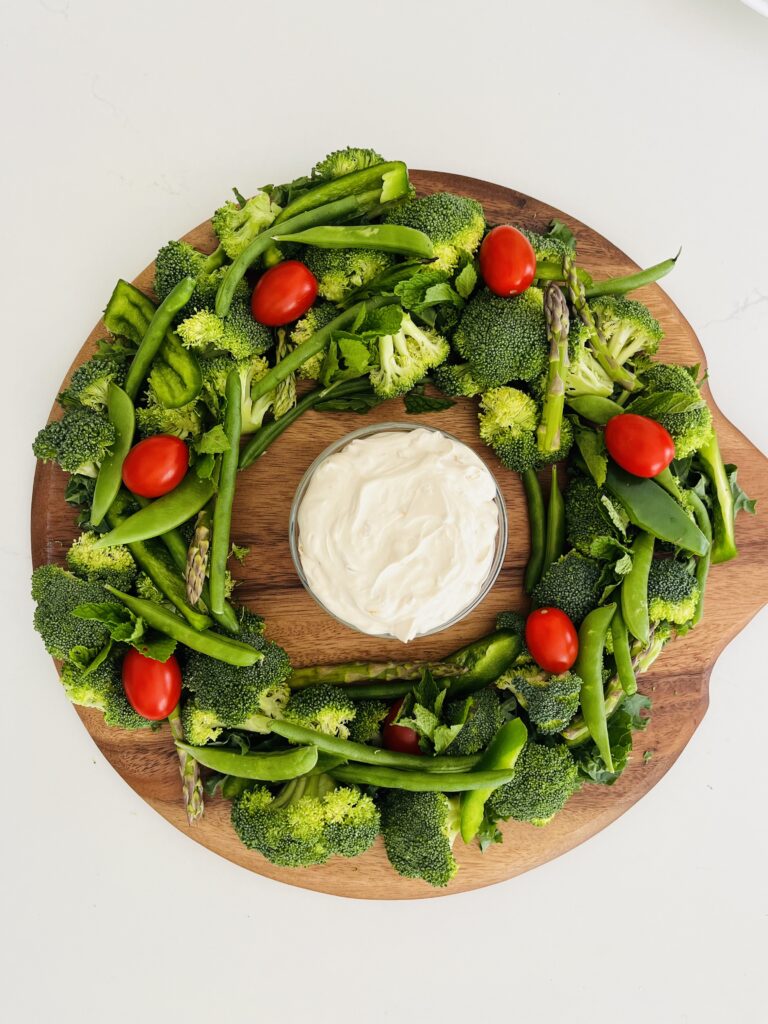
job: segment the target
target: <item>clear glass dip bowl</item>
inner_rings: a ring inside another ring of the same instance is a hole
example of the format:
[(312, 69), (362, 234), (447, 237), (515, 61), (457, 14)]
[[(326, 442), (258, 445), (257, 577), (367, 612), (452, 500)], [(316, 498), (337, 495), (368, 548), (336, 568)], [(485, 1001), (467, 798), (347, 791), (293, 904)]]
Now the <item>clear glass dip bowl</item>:
[[(298, 486), (291, 506), (289, 522), (289, 539), (291, 555), (300, 581), (309, 594), (327, 614), (349, 628), (367, 635), (376, 635), (386, 639), (397, 639), (388, 633), (371, 634), (346, 621), (329, 608), (315, 593), (309, 583), (302, 566), (299, 548), (299, 529), (298, 522), (299, 510), (313, 476), (326, 459), (344, 449), (350, 442), (385, 432), (404, 432), (421, 429), (440, 434), (467, 447), (460, 439), (445, 431), (419, 423), (388, 422), (371, 424), (347, 434), (326, 448), (307, 469)], [(486, 465), (496, 488), (494, 500), (498, 513), (498, 523), (493, 560), (480, 590), (470, 602), (447, 621), (415, 635), (412, 639), (435, 634), (453, 626), (468, 615), (484, 600), (497, 578), (503, 563), (508, 541), (508, 523), (505, 503), (495, 478)]]

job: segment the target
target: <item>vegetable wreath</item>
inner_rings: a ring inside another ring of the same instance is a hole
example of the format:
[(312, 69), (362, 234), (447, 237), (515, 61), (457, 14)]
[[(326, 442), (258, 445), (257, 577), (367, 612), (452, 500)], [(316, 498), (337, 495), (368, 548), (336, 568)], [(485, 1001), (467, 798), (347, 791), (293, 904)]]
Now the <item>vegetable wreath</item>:
[[(79, 508), (80, 534), (66, 554), (67, 568), (48, 564), (33, 571), (36, 628), (61, 667), (62, 684), (73, 703), (99, 709), (109, 725), (125, 729), (156, 728), (167, 719), (177, 751), (189, 822), (203, 814), (204, 790), (232, 800), (232, 825), (245, 845), (279, 865), (303, 866), (363, 853), (381, 832), (389, 859), (398, 873), (444, 887), (456, 873), (454, 838), (486, 846), (502, 839), (496, 822), (509, 819), (542, 827), (584, 783), (612, 784), (628, 765), (633, 731), (646, 727), (649, 704), (636, 685), (669, 640), (699, 623), (709, 565), (736, 557), (734, 522), (738, 510), (755, 511), (720, 453), (696, 368), (655, 361), (663, 330), (646, 307), (626, 295), (670, 271), (674, 259), (625, 278), (597, 282), (577, 263), (575, 238), (556, 221), (543, 235), (511, 224), (488, 228), (480, 202), (444, 192), (415, 199), (406, 166), (366, 149), (331, 153), (303, 178), (225, 203), (212, 217), (220, 245), (210, 254), (172, 240), (157, 253), (153, 300), (121, 279), (104, 312), (109, 336), (58, 397), (65, 414), (39, 431), (33, 453), (70, 474), (66, 500)], [(531, 550), (524, 581), (533, 611), (500, 614), (494, 633), (436, 663), (359, 663), (292, 668), (286, 651), (265, 636), (263, 619), (233, 602), (228, 560), (248, 555), (230, 539), (236, 477), (306, 410), (360, 412), (400, 395), (410, 413), (424, 413), (477, 397), (480, 435), (507, 469), (521, 474), (529, 506)], [(550, 480), (546, 503), (539, 474)]]

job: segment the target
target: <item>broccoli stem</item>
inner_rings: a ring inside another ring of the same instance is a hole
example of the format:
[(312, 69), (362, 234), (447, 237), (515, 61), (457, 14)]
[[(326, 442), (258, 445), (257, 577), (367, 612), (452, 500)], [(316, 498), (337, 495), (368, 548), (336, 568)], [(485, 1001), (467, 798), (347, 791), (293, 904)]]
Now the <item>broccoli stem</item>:
[(352, 684), (372, 680), (385, 681), (396, 680), (411, 681), (419, 679), (424, 671), (429, 671), (434, 678), (452, 677), (465, 673), (466, 669), (458, 666), (441, 662), (391, 662), (352, 662), (329, 665), (310, 666), (294, 669), (288, 682), (291, 689), (299, 689), (319, 683), (342, 684)]
[(167, 719), (176, 748), (179, 761), (179, 767), (185, 801), (185, 807), (189, 824), (193, 824), (204, 814), (204, 793), (202, 781), (200, 777), (198, 762), (185, 750), (181, 749), (178, 745), (185, 742), (179, 709), (178, 705), (169, 715)]
[(738, 550), (735, 540), (735, 517), (734, 500), (727, 472), (721, 455), (717, 438), (713, 431), (711, 440), (699, 450), (698, 455), (707, 476), (713, 485), (715, 494), (714, 508), (713, 539), (710, 552), (711, 562), (715, 564), (728, 561), (738, 556)]
[(622, 295), (648, 284), (655, 282), (667, 275), (675, 266), (681, 250), (674, 257), (630, 275), (615, 278), (611, 278), (601, 282), (595, 282), (587, 286), (585, 290), (587, 298), (591, 298), (604, 295)]
[(544, 306), (550, 347), (548, 381), (540, 422), (537, 431), (537, 443), (539, 451), (546, 453), (557, 451), (561, 444), (560, 434), (564, 407), (565, 385), (569, 363), (568, 347), (569, 325), (569, 315), (567, 303), (561, 290), (557, 284), (549, 283), (544, 291)]

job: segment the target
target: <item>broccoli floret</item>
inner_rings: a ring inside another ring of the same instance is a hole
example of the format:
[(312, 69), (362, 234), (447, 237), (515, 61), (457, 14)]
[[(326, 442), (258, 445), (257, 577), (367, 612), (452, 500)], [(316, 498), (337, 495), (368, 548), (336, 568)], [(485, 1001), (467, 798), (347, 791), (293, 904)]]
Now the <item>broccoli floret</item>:
[(210, 357), (226, 353), (237, 359), (251, 358), (267, 351), (274, 343), (269, 329), (255, 321), (248, 309), (239, 303), (233, 303), (225, 320), (206, 308), (199, 310), (178, 325), (178, 333), (184, 346), (197, 354)]
[(449, 351), (449, 343), (435, 331), (418, 327), (407, 314), (403, 313), (400, 328), (396, 334), (384, 335), (378, 339), (379, 366), (371, 371), (370, 378), (374, 392), (381, 398), (390, 398), (406, 393), (431, 369), (435, 368), (447, 358)]
[(537, 263), (555, 263), (561, 266), (566, 256), (575, 256), (575, 241), (567, 243), (558, 236), (549, 234), (544, 235), (522, 228), (517, 228), (527, 239), (533, 248)]
[(34, 627), (40, 634), (49, 653), (60, 660), (76, 660), (79, 664), (95, 655), (105, 645), (109, 638), (108, 629), (103, 623), (80, 618), (71, 614), (78, 606), (88, 603), (118, 603), (115, 598), (98, 583), (82, 580), (70, 572), (51, 564), (38, 567), (32, 574), (32, 597), (37, 605), (34, 616)]
[(122, 545), (117, 545), (106, 548), (95, 548), (97, 534), (89, 532), (78, 536), (69, 549), (66, 556), (68, 568), (77, 575), (91, 582), (109, 584), (122, 591), (129, 591), (139, 571), (128, 548)]
[(652, 362), (641, 374), (640, 380), (644, 387), (642, 397), (667, 393), (682, 393), (700, 401), (702, 403), (681, 412), (661, 412), (653, 416), (669, 432), (674, 441), (676, 458), (685, 458), (705, 446), (713, 437), (713, 427), (711, 411), (701, 398), (696, 382), (686, 368), (678, 365)]
[(354, 701), (355, 713), (354, 718), (348, 724), (350, 741), (362, 743), (368, 743), (379, 738), (384, 720), (389, 712), (390, 706), (387, 702), (380, 700), (361, 699)]
[(379, 274), (394, 264), (394, 258), (391, 254), (381, 251), (349, 248), (341, 249), (330, 249), (308, 246), (303, 251), (302, 258), (317, 280), (319, 295), (332, 302), (341, 302), (356, 289), (368, 283)]
[[(514, 610), (498, 613), (496, 620), (496, 629), (509, 631), (519, 637), (521, 642), (521, 648), (520, 653), (515, 660), (514, 666), (529, 663), (532, 659), (525, 640), (525, 631), (527, 616), (523, 613)], [(501, 680), (497, 680), (496, 685), (503, 689)]]
[(146, 573), (140, 572), (136, 578), (134, 585), (135, 593), (140, 597), (158, 604), (168, 604), (167, 599)]
[(679, 625), (683, 625), (691, 619), (696, 611), (699, 595), (699, 586), (694, 575), (688, 571), (686, 565), (674, 559), (654, 559), (651, 564), (648, 580), (648, 609), (650, 619), (654, 621), (665, 621)]
[(569, 338), (569, 356), (570, 362), (565, 383), (566, 397), (577, 397), (587, 395), (595, 395), (603, 397), (610, 397), (613, 391), (614, 383), (596, 359), (589, 343), (590, 332), (584, 323), (576, 317), (570, 319)]
[(509, 387), (498, 387), (488, 391), (482, 396), (479, 410), (480, 436), (493, 450), (503, 465), (510, 469), (521, 473), (565, 458), (573, 443), (573, 429), (567, 418), (562, 421), (560, 447), (553, 453), (541, 453), (538, 449), (536, 435), (540, 411), (534, 399), (517, 389)]
[(275, 393), (271, 391), (254, 402), (251, 397), (252, 387), (255, 383), (263, 378), (269, 369), (269, 365), (263, 357), (257, 356), (236, 361), (227, 356), (202, 361), (202, 400), (216, 419), (222, 419), (224, 412), (224, 396), (227, 376), (233, 368), (237, 368), (240, 377), (241, 389), (241, 406), (242, 434), (252, 433), (260, 428), (266, 415), (273, 406)]
[(621, 366), (640, 355), (648, 356), (656, 352), (663, 337), (662, 328), (646, 306), (639, 302), (622, 296), (607, 295), (595, 298), (589, 304), (597, 325), (605, 338), (610, 354)]
[(221, 267), (226, 255), (221, 247), (209, 255), (202, 253), (184, 241), (170, 241), (158, 252), (155, 263), (154, 291), (159, 301), (164, 300), (181, 280), (189, 275), (197, 280), (197, 286), (185, 308), (185, 313), (208, 307), (215, 298), (215, 288), (212, 283), (212, 277)]
[(419, 793), (394, 790), (385, 790), (380, 799), (381, 829), (388, 858), (393, 868), (405, 877), (422, 879), (435, 887), (445, 887), (457, 873), (458, 865), (452, 854), (452, 847), (459, 830), (459, 802), (443, 793)]
[(124, 383), (126, 372), (125, 362), (100, 355), (96, 355), (75, 370), (66, 389), (59, 396), (59, 403), (66, 407), (82, 407), (98, 411), (102, 411), (106, 405), (109, 382), (120, 385)]
[(597, 562), (575, 551), (569, 551), (550, 566), (534, 589), (531, 596), (535, 606), (542, 607), (556, 607), (565, 612), (577, 627), (589, 612), (596, 606), (600, 597), (601, 569)]
[[(338, 316), (339, 310), (331, 303), (321, 302), (311, 308), (295, 325), (290, 335), (290, 340), (294, 346), (298, 346), (309, 340), (316, 332)], [(319, 379), (326, 352), (323, 350), (302, 364), (298, 370), (298, 376), (303, 379), (314, 380)]]
[(622, 539), (618, 529), (610, 518), (601, 499), (605, 495), (603, 490), (597, 486), (591, 477), (579, 476), (571, 479), (564, 496), (566, 528), (566, 537), (570, 544), (584, 554), (594, 558), (607, 558)]
[(284, 718), (302, 726), (345, 739), (349, 736), (349, 723), (356, 717), (356, 703), (344, 693), (344, 689), (326, 684), (319, 684), (293, 692), (284, 711)]
[(67, 663), (62, 667), (61, 682), (70, 701), (79, 706), (96, 708), (102, 711), (107, 725), (132, 730), (152, 727), (156, 724), (137, 714), (128, 702), (122, 685), (120, 661), (113, 657), (109, 657), (93, 670), (85, 673), (73, 664)]
[(313, 167), (311, 174), (312, 179), (330, 180), (338, 178), (350, 173), (383, 163), (385, 159), (373, 149), (365, 148), (348, 147), (330, 153)]
[(180, 407), (171, 409), (161, 405), (150, 396), (147, 405), (136, 407), (136, 421), (139, 434), (144, 438), (158, 434), (170, 434), (183, 439), (197, 440), (203, 432), (203, 423), (200, 406), (196, 400)]
[(281, 209), (272, 203), (269, 195), (265, 192), (258, 192), (242, 206), (233, 201), (227, 201), (223, 206), (216, 210), (212, 218), (212, 226), (221, 243), (222, 247), (229, 258), (234, 260), (247, 248), (257, 235), (270, 226)]
[(487, 388), (497, 387), (512, 381), (532, 381), (542, 375), (547, 368), (549, 348), (541, 288), (530, 287), (520, 295), (509, 298), (496, 296), (487, 289), (482, 290), (469, 301), (454, 335), (453, 344), (463, 359), (467, 360), (473, 377)]
[(116, 433), (111, 423), (96, 412), (86, 409), (77, 409), (66, 413), (63, 419), (51, 422), (39, 431), (33, 445), (33, 453), (40, 460), (45, 462), (54, 461), (64, 472), (96, 478), (99, 467), (115, 441)]
[(511, 690), (520, 703), (527, 711), (530, 719), (542, 735), (553, 735), (562, 731), (572, 720), (579, 708), (579, 697), (582, 684), (581, 677), (570, 671), (553, 675), (546, 672), (533, 663), (511, 670), (506, 676), (504, 688)]
[[(488, 687), (475, 693), (469, 699), (470, 706), (460, 731), (445, 752), (450, 755), (472, 755), (486, 748), (503, 723), (500, 697), (494, 687)], [(467, 699), (458, 699), (445, 703), (444, 717), (447, 724), (452, 725), (459, 724), (464, 718)]]
[(433, 244), (436, 259), (429, 266), (450, 271), (455, 268), (463, 255), (472, 255), (479, 245), (485, 229), (485, 219), (482, 205), (474, 199), (445, 192), (438, 192), (433, 194), (400, 203), (385, 216), (385, 223), (407, 226), (421, 231), (429, 237)]
[(445, 364), (436, 368), (432, 375), (435, 385), (444, 393), (452, 397), (473, 397), (483, 392), (483, 386), (473, 377), (469, 363), (461, 364)]
[(547, 746), (529, 741), (517, 760), (513, 779), (495, 790), (490, 796), (486, 805), (486, 814), (494, 819), (512, 819), (541, 826), (547, 824), (564, 805), (578, 787), (578, 770), (569, 749), (565, 745)]
[(231, 818), (234, 829), (246, 847), (258, 851), (271, 862), (282, 866), (299, 867), (325, 863), (334, 853), (351, 858), (365, 852), (372, 844), (379, 832), (380, 822), (379, 812), (371, 798), (354, 787), (337, 786), (328, 776), (322, 774), (290, 780), (275, 796), (264, 785), (245, 791), (233, 802)]

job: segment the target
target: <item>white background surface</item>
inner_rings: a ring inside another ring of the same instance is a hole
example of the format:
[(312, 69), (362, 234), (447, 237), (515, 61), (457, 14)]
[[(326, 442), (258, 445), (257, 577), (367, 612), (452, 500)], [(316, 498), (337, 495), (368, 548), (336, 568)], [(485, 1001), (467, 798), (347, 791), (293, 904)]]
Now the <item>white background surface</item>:
[(53, 667), (30, 628), (28, 514), (33, 467), (29, 446), (65, 371), (120, 274), (131, 278), (163, 243), (208, 216), (236, 182), (241, 189), (293, 177), (337, 145), (367, 144), (411, 164), (485, 177), (539, 197), (591, 224), (644, 264), (685, 249), (666, 287), (700, 334), (721, 408), (765, 451), (768, 447), (765, 389), (768, 360), (767, 178), (768, 21), (735, 0), (507, 2), (294, 3), (4, 0), (0, 25), (3, 379), (2, 619), (4, 640), (0, 913), (0, 1017), (9, 1022), (208, 1021), (219, 1016), (258, 1022), (511, 1019), (637, 1022), (763, 1021), (768, 923), (765, 740), (768, 693), (764, 656), (765, 612), (732, 644), (713, 671), (711, 710), (680, 761), (649, 797), (601, 835), (559, 861), (493, 889), (446, 899), (408, 903), (357, 903), (292, 889), (249, 874), (188, 841), (140, 801), (103, 760), (57, 687)]

